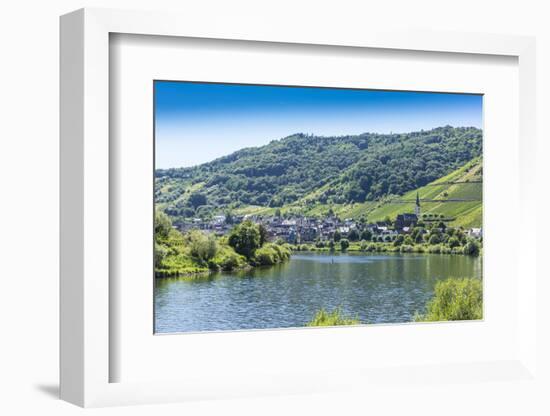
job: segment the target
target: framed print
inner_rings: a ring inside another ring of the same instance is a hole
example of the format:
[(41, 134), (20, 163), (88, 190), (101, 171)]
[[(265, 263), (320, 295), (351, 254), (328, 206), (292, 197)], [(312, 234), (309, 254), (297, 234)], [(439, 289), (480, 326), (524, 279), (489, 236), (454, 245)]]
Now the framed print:
[(102, 10), (84, 10), (62, 17), (61, 224), (61, 394), (64, 399), (83, 406), (92, 406), (324, 391), (397, 380), (403, 385), (434, 380), (478, 382), (531, 379), (534, 373), (536, 273), (528, 243), (536, 231), (525, 226), (511, 244), (509, 230), (501, 225), (513, 217), (521, 228), (534, 201), (524, 198), (533, 164), (534, 52), (532, 39), (506, 36), (360, 32), (327, 37), (320, 31), (282, 33), (268, 25), (236, 36), (224, 23), (209, 31), (188, 17)]
[[(482, 95), (193, 82), (154, 80), (155, 160), (155, 333), (161, 333), (349, 325), (424, 321), (474, 320), (483, 318), (482, 285)], [(309, 128), (318, 132), (304, 133)]]

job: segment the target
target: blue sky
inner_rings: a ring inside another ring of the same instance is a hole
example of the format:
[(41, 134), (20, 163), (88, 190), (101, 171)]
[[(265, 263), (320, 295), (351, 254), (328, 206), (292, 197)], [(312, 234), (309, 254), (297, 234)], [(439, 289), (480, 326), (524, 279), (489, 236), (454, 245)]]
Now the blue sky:
[(260, 146), (295, 133), (305, 133), (328, 136), (358, 134), (366, 132), (397, 133), (425, 130), (444, 125), (482, 127), (482, 95), (317, 88), (155, 81), (155, 146), (156, 168), (183, 167), (207, 162), (245, 147)]

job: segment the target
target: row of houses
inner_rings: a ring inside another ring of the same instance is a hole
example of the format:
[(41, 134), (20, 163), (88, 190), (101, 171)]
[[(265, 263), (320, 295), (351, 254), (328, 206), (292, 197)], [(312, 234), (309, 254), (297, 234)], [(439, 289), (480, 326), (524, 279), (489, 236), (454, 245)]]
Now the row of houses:
[[(246, 220), (263, 225), (267, 231), (269, 239), (273, 241), (279, 239), (293, 244), (332, 240), (337, 233), (346, 238), (354, 229), (359, 237), (367, 229), (373, 237), (381, 237), (385, 240), (391, 240), (400, 234), (409, 234), (418, 222), (419, 218), (415, 213), (398, 214), (392, 226), (385, 222), (368, 223), (368, 224), (358, 222), (350, 218), (342, 220), (335, 216), (328, 216), (323, 219), (303, 216), (296, 216), (288, 218), (277, 216), (262, 216), (250, 215), (234, 216), (229, 219), (224, 215), (215, 216), (209, 220), (203, 220), (198, 217), (177, 226), (180, 231), (185, 232), (191, 229), (198, 229), (214, 233), (221, 236), (226, 234), (232, 229), (234, 225)], [(471, 237), (482, 238), (482, 228), (472, 228), (466, 232)]]

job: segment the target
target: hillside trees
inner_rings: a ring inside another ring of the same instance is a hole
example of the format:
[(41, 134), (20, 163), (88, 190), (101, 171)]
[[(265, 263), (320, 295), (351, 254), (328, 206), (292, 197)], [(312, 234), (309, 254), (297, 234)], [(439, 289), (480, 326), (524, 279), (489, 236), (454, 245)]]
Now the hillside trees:
[(261, 245), (261, 234), (258, 226), (250, 221), (244, 221), (244, 222), (234, 227), (229, 236), (228, 241), (229, 245), (238, 253), (244, 256), (248, 259), (252, 258), (255, 252)]
[(474, 128), (454, 128), (446, 126), (427, 131), (404, 134), (363, 134), (356, 136), (322, 137), (298, 134), (259, 147), (242, 149), (232, 154), (201, 165), (186, 168), (160, 169), (155, 172), (156, 180), (155, 198), (170, 216), (187, 218), (195, 214), (198, 207), (207, 206), (211, 209), (230, 206), (255, 205), (278, 208), (293, 203), (310, 194), (311, 203), (335, 204), (374, 201), (389, 195), (400, 195), (424, 185), (449, 173), (473, 158), (481, 155), (482, 131)]

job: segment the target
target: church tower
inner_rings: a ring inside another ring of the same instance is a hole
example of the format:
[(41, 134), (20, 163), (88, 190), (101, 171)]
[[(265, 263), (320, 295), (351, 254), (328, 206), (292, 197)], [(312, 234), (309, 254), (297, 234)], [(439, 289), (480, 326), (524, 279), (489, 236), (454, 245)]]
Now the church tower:
[(415, 209), (415, 213), (418, 218), (420, 217), (420, 204), (419, 195), (417, 191), (416, 202)]

